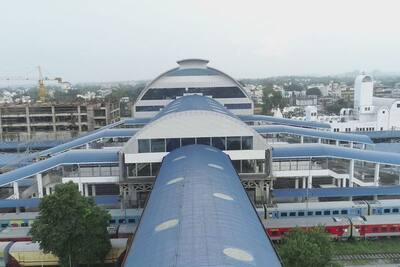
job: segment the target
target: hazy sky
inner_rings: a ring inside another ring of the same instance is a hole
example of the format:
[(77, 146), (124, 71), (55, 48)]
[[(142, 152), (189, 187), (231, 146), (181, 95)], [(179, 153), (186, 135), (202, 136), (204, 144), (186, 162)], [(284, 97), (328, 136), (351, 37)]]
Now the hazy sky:
[(48, 75), (59, 75), (72, 82), (152, 79), (163, 71), (176, 66), (174, 61), (184, 58), (205, 58), (211, 60), (210, 65), (219, 68), (237, 78), (297, 74), (332, 74), (356, 70), (379, 70), (400, 72), (400, 1), (377, 0), (227, 0), (46, 0), (0, 0), (0, 77), (7, 73), (26, 73), (40, 64)]

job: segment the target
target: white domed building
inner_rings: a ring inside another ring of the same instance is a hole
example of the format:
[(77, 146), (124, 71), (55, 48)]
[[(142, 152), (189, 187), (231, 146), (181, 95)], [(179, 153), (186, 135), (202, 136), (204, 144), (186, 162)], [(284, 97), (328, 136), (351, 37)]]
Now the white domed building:
[(210, 97), (219, 102), (233, 113), (237, 115), (253, 115), (253, 102), (240, 83), (228, 75), (217, 69), (208, 66), (209, 61), (201, 59), (185, 59), (177, 62), (179, 66), (168, 71), (160, 75), (148, 84), (139, 96), (133, 108), (133, 117), (138, 118), (150, 118), (154, 116), (169, 103), (178, 98), (187, 95), (201, 95)]

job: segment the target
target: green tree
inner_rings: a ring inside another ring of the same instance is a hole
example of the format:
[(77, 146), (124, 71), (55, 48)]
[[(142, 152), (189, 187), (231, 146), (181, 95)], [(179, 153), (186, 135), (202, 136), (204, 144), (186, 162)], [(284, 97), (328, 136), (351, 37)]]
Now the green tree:
[(92, 199), (86, 198), (80, 194), (77, 186), (71, 182), (69, 183), (56, 186), (55, 193), (44, 197), (39, 206), (40, 212), (39, 216), (34, 222), (32, 226), (31, 233), (34, 241), (38, 241), (42, 250), (48, 253), (52, 253), (59, 258), (61, 266), (76, 266), (79, 264), (90, 264), (102, 262), (105, 256), (111, 248), (107, 227), (111, 216), (102, 208), (97, 206)]
[(337, 115), (339, 114), (341, 109), (344, 108), (351, 108), (353, 104), (353, 103), (350, 102), (343, 99), (340, 99), (338, 100), (332, 104), (331, 105), (327, 105), (325, 109), (326, 109), (327, 112), (332, 113)]
[(288, 105), (288, 101), (282, 96), (281, 92), (277, 91), (273, 91), (272, 86), (270, 87), (268, 86), (263, 89), (263, 113), (266, 114), (270, 114), (272, 109), (275, 108), (281, 108), (281, 109), (287, 106)]
[(332, 266), (331, 259), (332, 244), (328, 234), (325, 232), (323, 227), (315, 227), (307, 230), (296, 228), (291, 231), (283, 238), (283, 242), (279, 250), (280, 255), (286, 267), (317, 267)]

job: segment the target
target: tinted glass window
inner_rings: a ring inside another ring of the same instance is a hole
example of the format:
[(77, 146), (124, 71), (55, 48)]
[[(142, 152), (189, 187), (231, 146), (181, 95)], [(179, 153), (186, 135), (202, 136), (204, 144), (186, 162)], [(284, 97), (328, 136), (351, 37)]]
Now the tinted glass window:
[(137, 112), (147, 112), (160, 111), (164, 106), (157, 105), (155, 106), (136, 106), (135, 108)]
[(135, 219), (128, 219), (128, 223), (135, 223)]
[(307, 214), (309, 216), (313, 216), (313, 212), (312, 211), (308, 211)]
[(244, 136), (242, 138), (242, 149), (245, 150), (249, 150), (253, 149), (253, 137), (249, 136), (248, 137)]
[(286, 217), (287, 215), (287, 213), (285, 212), (281, 212), (281, 217)]
[(197, 138), (197, 144), (209, 145), (211, 144), (210, 139), (209, 137), (203, 137), (205, 138), (201, 137), (203, 138)]
[(139, 149), (139, 153), (145, 153), (150, 152), (150, 140), (146, 139), (144, 140), (138, 140)]
[(241, 161), (239, 160), (234, 160), (233, 159), (232, 164), (234, 167), (236, 171), (236, 172), (240, 173), (241, 171)]
[(341, 210), (341, 214), (348, 214), (348, 211), (346, 210)]
[(241, 148), (241, 137), (227, 137), (227, 150), (240, 150)]
[(110, 219), (110, 224), (115, 224), (116, 221), (113, 219), (111, 221)]
[(289, 216), (292, 216), (290, 217), (296, 216), (296, 212), (291, 212), (290, 211)]
[(392, 212), (395, 213), (399, 213), (399, 208), (393, 208)]
[(202, 95), (211, 96), (214, 98), (242, 98), (246, 97), (244, 93), (238, 87), (233, 87), (220, 87), (198, 88), (188, 88), (187, 90), (184, 88), (154, 88), (150, 89), (143, 95), (142, 100), (155, 100), (170, 99), (174, 99), (179, 96), (183, 96), (185, 94), (198, 94)]
[(339, 211), (337, 210), (335, 210), (331, 213), (334, 215), (338, 215), (339, 213)]
[(316, 210), (315, 215), (322, 215), (322, 212), (321, 211), (317, 211)]
[(212, 140), (212, 146), (213, 146), (221, 150), (226, 150), (225, 145), (225, 137), (213, 137)]
[(150, 163), (138, 163), (137, 166), (137, 170), (138, 176), (149, 176), (151, 175), (150, 168)]
[(136, 176), (136, 164), (134, 163), (129, 164), (127, 166), (128, 172), (128, 176), (132, 177)]
[(125, 223), (125, 219), (119, 219), (118, 222), (121, 223)]
[(254, 173), (255, 171), (255, 161), (253, 160), (243, 160), (242, 163), (242, 173)]
[(236, 104), (225, 104), (224, 106), (229, 109), (251, 109), (251, 104), (249, 103), (238, 103)]
[(182, 146), (191, 145), (191, 144), (195, 144), (195, 138), (182, 138)]
[(324, 211), (324, 215), (330, 215), (331, 213), (331, 211)]
[(151, 175), (153, 176), (157, 176), (161, 166), (161, 163), (151, 163)]
[(298, 212), (298, 216), (304, 216), (306, 214), (303, 212)]
[(155, 89), (150, 89), (146, 92), (142, 98), (142, 100), (152, 100), (171, 99), (175, 99), (177, 95), (178, 96), (183, 96), (184, 92), (185, 92), (185, 88), (153, 88)]
[(176, 149), (180, 147), (180, 139), (178, 138), (174, 138), (170, 139), (166, 139), (166, 151), (169, 152), (174, 151), (172, 150)]
[(390, 209), (384, 209), (384, 213), (390, 213)]
[(151, 139), (151, 152), (165, 152), (165, 139)]

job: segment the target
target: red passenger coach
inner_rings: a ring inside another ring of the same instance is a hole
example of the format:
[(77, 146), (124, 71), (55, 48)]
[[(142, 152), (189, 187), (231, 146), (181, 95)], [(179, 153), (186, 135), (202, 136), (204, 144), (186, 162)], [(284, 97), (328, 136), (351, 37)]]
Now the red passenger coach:
[(304, 217), (302, 218), (278, 219), (267, 220), (266, 225), (266, 229), (269, 236), (271, 240), (278, 240), (282, 239), (284, 234), (288, 232), (297, 227), (304, 229), (315, 227), (320, 225), (324, 227), (326, 231), (330, 234), (332, 238), (337, 239), (348, 239), (351, 234), (351, 223), (349, 219), (344, 217), (339, 218), (337, 217)]
[(378, 215), (370, 215), (372, 216), (358, 217), (352, 219), (353, 227), (353, 237), (358, 238), (374, 238), (383, 237), (400, 236), (400, 215), (388, 215), (384, 216)]

